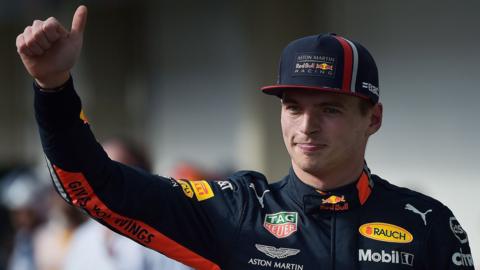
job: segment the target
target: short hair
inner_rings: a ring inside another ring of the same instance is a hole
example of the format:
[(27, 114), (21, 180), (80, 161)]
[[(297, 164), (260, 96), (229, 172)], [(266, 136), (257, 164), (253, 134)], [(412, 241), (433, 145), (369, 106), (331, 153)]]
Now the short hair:
[(361, 98), (359, 98), (359, 109), (361, 116), (366, 116), (369, 111), (373, 108), (375, 104), (374, 104), (369, 100)]

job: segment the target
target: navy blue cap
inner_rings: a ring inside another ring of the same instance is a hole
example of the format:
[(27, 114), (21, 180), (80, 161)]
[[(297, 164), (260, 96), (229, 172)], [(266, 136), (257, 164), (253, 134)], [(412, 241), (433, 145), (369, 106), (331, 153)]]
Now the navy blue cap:
[(367, 99), (376, 104), (379, 99), (379, 93), (378, 72), (377, 67), (373, 58), (366, 48), (360, 44), (335, 34), (328, 33), (304, 37), (293, 41), (287, 45), (282, 54), (279, 69), (278, 80), (276, 85), (266, 86), (261, 89), (264, 93), (281, 97), (285, 90), (305, 89), (338, 93), (352, 95)]

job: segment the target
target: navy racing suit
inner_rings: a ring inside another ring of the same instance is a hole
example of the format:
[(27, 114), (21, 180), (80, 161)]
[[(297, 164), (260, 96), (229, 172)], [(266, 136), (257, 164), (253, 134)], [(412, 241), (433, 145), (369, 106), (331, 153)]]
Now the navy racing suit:
[(67, 202), (79, 208), (94, 219), (115, 231), (141, 244), (197, 269), (263, 270), (289, 269), (294, 270), (333, 269), (337, 270), (418, 269), (438, 270), (449, 269), (473, 269), (473, 262), (466, 233), (448, 208), (436, 200), (408, 189), (397, 187), (370, 173), (367, 166), (354, 183), (328, 192), (319, 191), (301, 182), (292, 170), (284, 179), (271, 184), (258, 172), (242, 171), (220, 181), (191, 181), (157, 176), (110, 160), (97, 142), (81, 109), (81, 103), (70, 79), (59, 92), (45, 92), (35, 87), (35, 111), (42, 143), (55, 188)]

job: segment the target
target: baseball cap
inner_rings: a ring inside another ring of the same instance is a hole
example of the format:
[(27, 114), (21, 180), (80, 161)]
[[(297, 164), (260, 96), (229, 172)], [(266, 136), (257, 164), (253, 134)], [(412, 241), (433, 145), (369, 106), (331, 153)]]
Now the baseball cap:
[(281, 97), (285, 90), (305, 89), (316, 91), (332, 92), (356, 96), (370, 100), (374, 104), (378, 102), (379, 96), (378, 69), (375, 62), (368, 50), (358, 43), (332, 33), (313, 35), (295, 40), (288, 44), (283, 51), (280, 62), (277, 84), (260, 88), (264, 93)]

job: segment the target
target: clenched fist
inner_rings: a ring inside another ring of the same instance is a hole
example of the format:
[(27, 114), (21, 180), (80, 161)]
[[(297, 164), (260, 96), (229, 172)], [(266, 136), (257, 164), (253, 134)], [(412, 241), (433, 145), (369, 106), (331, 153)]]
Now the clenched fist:
[(44, 21), (35, 20), (32, 25), (25, 28), (24, 32), (17, 36), (16, 42), (17, 50), (27, 71), (36, 81), (42, 88), (54, 88), (60, 86), (68, 80), (70, 72), (74, 65), (81, 51), (83, 40), (83, 33), (85, 28), (87, 16), (87, 8), (84, 6), (79, 6), (74, 14), (70, 31), (66, 30), (55, 18), (51, 17)]

